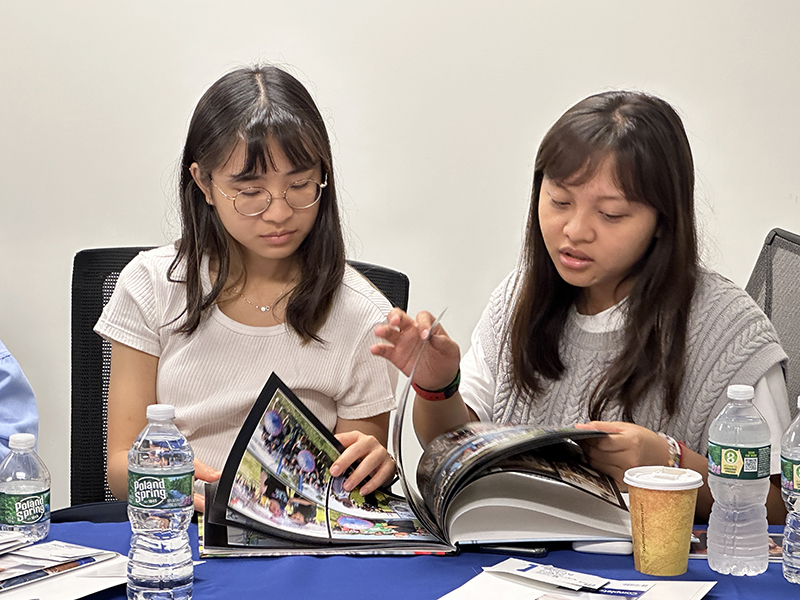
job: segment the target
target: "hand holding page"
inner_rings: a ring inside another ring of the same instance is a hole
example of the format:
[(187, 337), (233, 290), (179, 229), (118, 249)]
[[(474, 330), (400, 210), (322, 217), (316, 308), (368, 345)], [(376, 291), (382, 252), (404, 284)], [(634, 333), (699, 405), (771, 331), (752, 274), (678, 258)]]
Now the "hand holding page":
[[(234, 444), (216, 491), (207, 487), (202, 555), (367, 554), (409, 554), (419, 552), (453, 552), (465, 544), (499, 544), (539, 541), (589, 539), (630, 539), (630, 518), (613, 481), (587, 466), (576, 440), (606, 435), (600, 432), (569, 429), (551, 431), (524, 426), (507, 427), (486, 423), (472, 423), (435, 439), (420, 460), (418, 482), (422, 496), (411, 494), (405, 498), (380, 490), (363, 497), (357, 490), (346, 492), (341, 485), (348, 474), (332, 478), (329, 468), (343, 450), (339, 444), (274, 373), (263, 389)], [(407, 491), (406, 473), (399, 473)]]

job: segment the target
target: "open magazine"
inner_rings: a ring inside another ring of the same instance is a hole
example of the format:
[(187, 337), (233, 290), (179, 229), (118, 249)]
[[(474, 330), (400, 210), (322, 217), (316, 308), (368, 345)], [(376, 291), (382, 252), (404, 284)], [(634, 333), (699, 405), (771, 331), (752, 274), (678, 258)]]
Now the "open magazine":
[(254, 405), (235, 442), (218, 483), (207, 486), (201, 555), (359, 554), (453, 552), (467, 543), (484, 545), (555, 541), (630, 539), (630, 518), (613, 480), (592, 470), (584, 461), (578, 440), (606, 434), (572, 429), (546, 430), (523, 426), (507, 427), (475, 422), (435, 439), (422, 456), (418, 470), (418, 493), (403, 482), (406, 498), (384, 490), (362, 496), (357, 489), (346, 493), (341, 487), (348, 474), (332, 478), (328, 470), (344, 448), (276, 375), (272, 374)]

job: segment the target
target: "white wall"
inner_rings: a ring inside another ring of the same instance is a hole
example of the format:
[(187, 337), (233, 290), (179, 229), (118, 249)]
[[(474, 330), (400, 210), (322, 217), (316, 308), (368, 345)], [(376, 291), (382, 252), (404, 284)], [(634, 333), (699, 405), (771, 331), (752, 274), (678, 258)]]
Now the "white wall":
[(176, 237), (175, 168), (189, 116), (202, 92), (228, 69), (260, 59), (283, 64), (308, 85), (329, 123), (344, 211), (350, 230), (350, 256), (398, 268), (411, 276), (411, 311), (450, 307), (444, 325), (464, 346), (491, 290), (513, 266), (522, 236), (536, 147), (549, 125), (568, 107), (590, 93), (621, 86), (646, 90), (670, 100), (684, 117), (695, 154), (699, 185), (697, 198), (706, 263), (744, 286), (766, 232), (776, 225), (800, 233), (800, 35), (800, 4), (793, 0), (672, 2), (524, 0), (435, 0), (319, 2), (259, 0), (189, 1), (29, 1), (0, 3), (0, 259), (0, 337), (18, 358), (37, 393), (41, 415), (40, 452), (53, 473), (53, 507), (68, 505), (70, 278), (73, 253), (87, 247), (163, 243)]

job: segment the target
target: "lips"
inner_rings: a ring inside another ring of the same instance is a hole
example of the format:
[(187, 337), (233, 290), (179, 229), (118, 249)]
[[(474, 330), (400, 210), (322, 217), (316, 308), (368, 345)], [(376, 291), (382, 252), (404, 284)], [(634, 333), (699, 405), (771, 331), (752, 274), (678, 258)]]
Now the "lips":
[(294, 233), (294, 231), (281, 231), (272, 233), (259, 236), (268, 243), (274, 245), (280, 245), (288, 242)]
[(567, 247), (559, 250), (559, 258), (561, 263), (566, 267), (573, 269), (580, 269), (589, 266), (593, 261), (593, 259), (584, 253), (571, 247)]

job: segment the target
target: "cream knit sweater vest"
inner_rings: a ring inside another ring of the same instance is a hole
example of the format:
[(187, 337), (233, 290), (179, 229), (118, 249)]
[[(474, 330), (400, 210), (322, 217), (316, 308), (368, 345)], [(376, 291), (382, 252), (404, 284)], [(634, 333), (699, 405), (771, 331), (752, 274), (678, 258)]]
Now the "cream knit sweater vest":
[[(670, 419), (662, 409), (662, 394), (660, 390), (651, 390), (634, 409), (634, 422), (655, 431), (662, 431), (682, 441), (693, 450), (705, 455), (709, 425), (725, 404), (727, 386), (734, 383), (754, 385), (770, 367), (786, 358), (771, 324), (748, 294), (715, 272), (701, 271), (691, 309), (685, 373), (676, 414)], [(508, 348), (500, 346), (512, 312), (513, 287), (516, 276), (512, 273), (493, 293), (486, 316), (479, 325), (479, 334), (486, 358), (496, 382), (493, 421), (503, 423), (530, 423), (545, 427), (565, 426), (588, 420), (588, 398), (606, 367), (616, 356), (620, 348), (622, 332), (588, 333), (568, 319), (560, 349), (561, 358), (567, 370), (559, 381), (547, 381), (541, 397), (532, 399), (514, 395), (509, 374), (510, 367)], [(603, 416), (604, 421), (622, 420), (622, 407), (611, 405)]]

